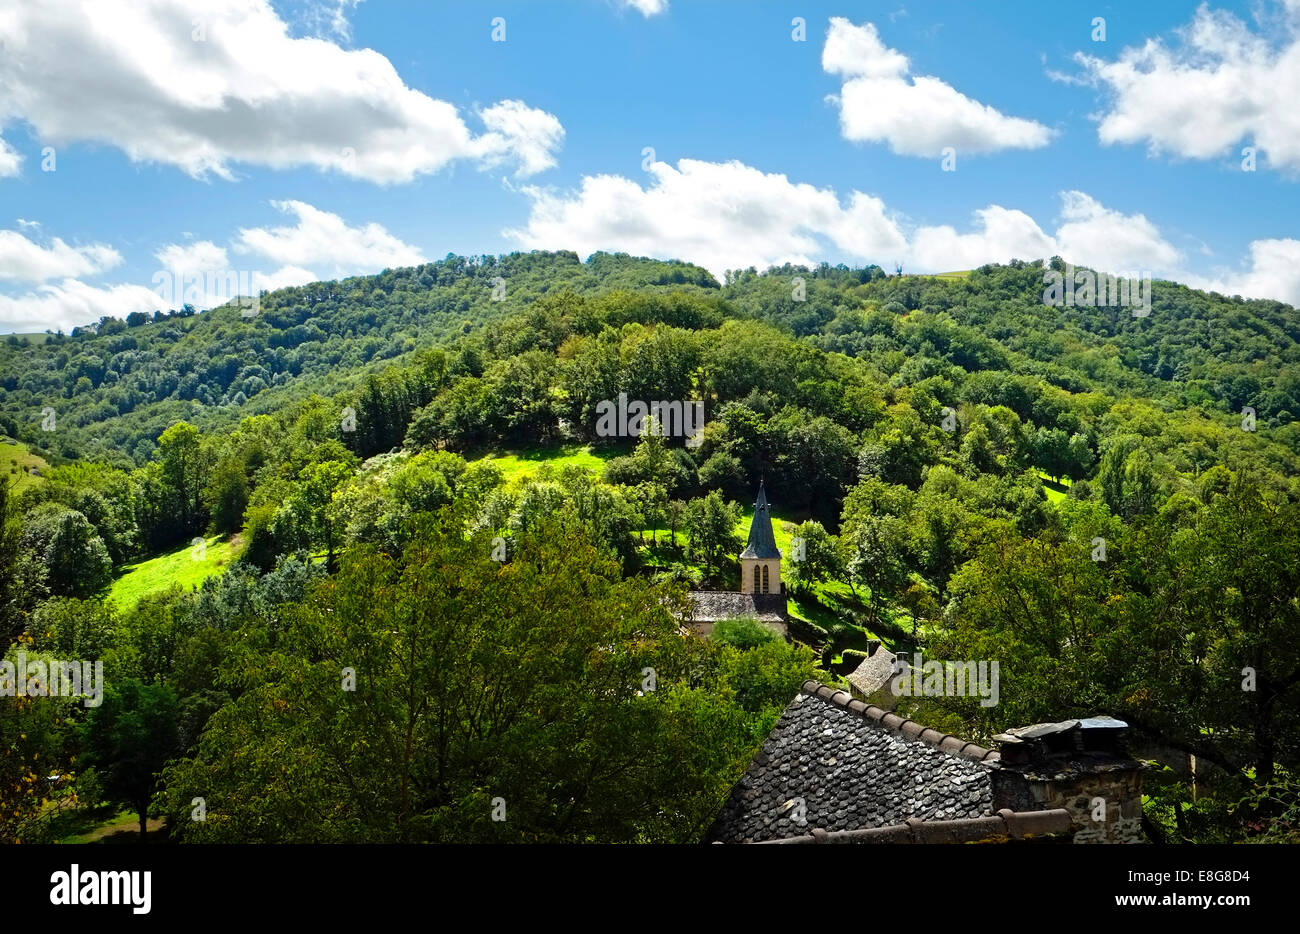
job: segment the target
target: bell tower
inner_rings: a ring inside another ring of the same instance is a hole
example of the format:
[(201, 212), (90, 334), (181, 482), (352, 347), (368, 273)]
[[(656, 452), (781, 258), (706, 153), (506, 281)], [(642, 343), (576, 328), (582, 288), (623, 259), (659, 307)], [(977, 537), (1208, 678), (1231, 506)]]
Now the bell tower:
[(781, 552), (776, 546), (771, 521), (769, 504), (765, 492), (764, 485), (761, 481), (746, 546), (739, 557), (741, 568), (741, 593), (755, 595), (783, 593), (781, 577)]

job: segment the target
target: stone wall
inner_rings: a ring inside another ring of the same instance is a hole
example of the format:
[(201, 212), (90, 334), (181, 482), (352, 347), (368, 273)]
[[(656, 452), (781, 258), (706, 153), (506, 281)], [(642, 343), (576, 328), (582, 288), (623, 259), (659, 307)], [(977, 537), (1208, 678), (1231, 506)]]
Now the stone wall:
[[(1026, 780), (1036, 808), (1044, 810), (1063, 808), (1070, 813), (1074, 826), (1074, 843), (1147, 843), (1142, 827), (1141, 772), (1137, 768), (1079, 775), (1065, 780)], [(1104, 808), (1097, 806), (1099, 797), (1104, 803)], [(1104, 820), (1096, 821), (1098, 815), (1104, 815)]]

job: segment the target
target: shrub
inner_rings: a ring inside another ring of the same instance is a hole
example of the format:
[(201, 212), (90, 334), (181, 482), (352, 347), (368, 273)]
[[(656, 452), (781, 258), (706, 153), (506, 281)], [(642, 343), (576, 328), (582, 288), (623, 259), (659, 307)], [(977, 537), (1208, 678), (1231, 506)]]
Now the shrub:
[(714, 640), (740, 648), (745, 649), (775, 641), (780, 638), (776, 632), (753, 617), (741, 617), (719, 621), (713, 628), (711, 636)]

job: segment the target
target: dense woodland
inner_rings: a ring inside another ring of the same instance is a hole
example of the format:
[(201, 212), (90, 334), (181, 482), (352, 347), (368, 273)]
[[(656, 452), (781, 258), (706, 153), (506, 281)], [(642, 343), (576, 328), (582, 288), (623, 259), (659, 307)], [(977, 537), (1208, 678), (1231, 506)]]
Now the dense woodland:
[[(33, 657), (103, 659), (109, 692), (100, 707), (49, 699), (0, 699), (0, 840), (56, 839), (68, 815), (102, 802), (165, 817), (176, 841), (697, 841), (799, 683), (850, 671), (871, 637), (936, 658), (1000, 660), (1001, 704), (988, 709), (961, 697), (909, 701), (911, 714), (936, 727), (983, 740), (1009, 726), (1105, 713), (1127, 720), (1153, 752), (1145, 781), (1148, 834), (1163, 842), (1280, 841), (1300, 838), (1300, 317), (1294, 308), (1155, 283), (1151, 314), (1043, 304), (1043, 265), (1017, 262), (951, 277), (887, 275), (879, 267), (735, 270), (720, 283), (696, 266), (602, 254), (533, 253), (446, 261), (263, 295), (259, 315), (183, 309), (0, 344), (0, 431), (40, 451), (53, 466), (34, 482), (0, 484), (0, 644)], [(787, 644), (741, 621), (704, 640), (680, 632), (685, 589), (736, 587), (737, 522), (759, 479), (807, 546), (804, 561), (786, 564), (791, 593), (820, 612), (798, 616)], [(196, 591), (160, 591), (127, 608), (105, 598), (126, 565), (212, 534), (232, 537), (241, 559)], [(622, 393), (637, 400), (704, 400), (707, 423), (698, 447), (676, 437), (600, 438), (595, 406)], [(587, 446), (604, 461), (599, 472), (560, 464), (511, 480), (483, 456), (493, 452)], [(1190, 753), (1200, 762), (1195, 796), (1177, 760)]]

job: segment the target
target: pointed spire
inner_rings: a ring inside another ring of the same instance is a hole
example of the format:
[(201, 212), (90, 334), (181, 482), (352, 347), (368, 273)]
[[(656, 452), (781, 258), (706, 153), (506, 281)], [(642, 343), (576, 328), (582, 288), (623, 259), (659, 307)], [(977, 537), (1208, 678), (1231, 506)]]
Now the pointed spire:
[(739, 556), (743, 559), (760, 559), (781, 558), (780, 552), (776, 546), (770, 516), (770, 506), (765, 493), (765, 483), (761, 481), (755, 504), (755, 509), (749, 532), (746, 548)]

